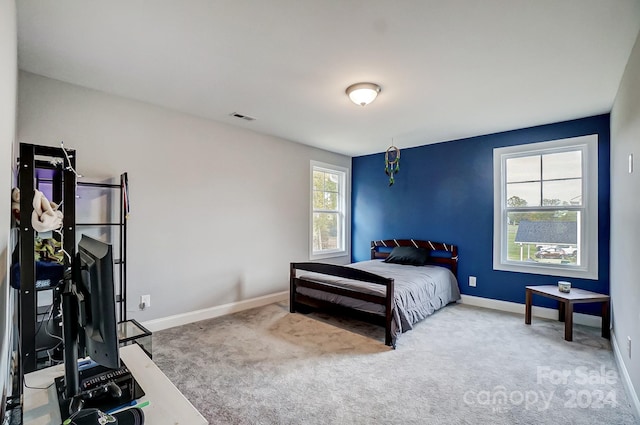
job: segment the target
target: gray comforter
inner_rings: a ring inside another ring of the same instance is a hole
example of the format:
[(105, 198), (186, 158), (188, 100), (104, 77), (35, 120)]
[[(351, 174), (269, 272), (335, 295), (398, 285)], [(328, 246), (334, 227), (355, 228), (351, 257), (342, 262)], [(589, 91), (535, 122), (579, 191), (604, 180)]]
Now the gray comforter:
[[(460, 299), (460, 294), (457, 279), (448, 268), (437, 266), (415, 266), (386, 263), (379, 259), (355, 263), (347, 266), (373, 273), (385, 277), (394, 279), (394, 292), (392, 334), (394, 347), (397, 337), (402, 333), (413, 328), (413, 325), (449, 303)], [(297, 288), (300, 294), (328, 301), (363, 311), (380, 314), (384, 314), (384, 306), (347, 297), (307, 288)], [(329, 282), (336, 285), (352, 288), (356, 287), (359, 291), (385, 296), (386, 288), (382, 285), (373, 284), (309, 272), (305, 272), (298, 277), (321, 282)]]

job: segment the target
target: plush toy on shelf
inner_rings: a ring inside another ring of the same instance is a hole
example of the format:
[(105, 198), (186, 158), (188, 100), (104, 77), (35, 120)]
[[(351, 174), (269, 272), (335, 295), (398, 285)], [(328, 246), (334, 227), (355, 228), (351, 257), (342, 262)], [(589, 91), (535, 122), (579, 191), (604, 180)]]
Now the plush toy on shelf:
[(13, 188), (11, 192), (11, 208), (12, 214), (17, 225), (21, 224), (20, 223), (20, 190), (17, 188)]
[(32, 225), (35, 230), (39, 232), (46, 232), (62, 228), (63, 216), (62, 212), (58, 210), (58, 206), (55, 202), (50, 202), (40, 190), (34, 190), (33, 206), (34, 210), (32, 214)]

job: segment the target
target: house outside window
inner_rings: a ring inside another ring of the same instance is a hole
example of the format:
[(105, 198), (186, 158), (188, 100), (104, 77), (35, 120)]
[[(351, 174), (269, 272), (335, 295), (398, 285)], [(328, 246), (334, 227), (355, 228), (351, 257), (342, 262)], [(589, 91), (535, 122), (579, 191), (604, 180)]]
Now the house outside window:
[(342, 167), (311, 161), (311, 232), (310, 239), (311, 243), (310, 256), (313, 259), (347, 255), (348, 213), (348, 202), (347, 198), (348, 186), (348, 170)]
[(494, 149), (494, 269), (547, 275), (598, 279), (598, 232), (598, 206), (597, 135), (591, 135), (574, 138)]

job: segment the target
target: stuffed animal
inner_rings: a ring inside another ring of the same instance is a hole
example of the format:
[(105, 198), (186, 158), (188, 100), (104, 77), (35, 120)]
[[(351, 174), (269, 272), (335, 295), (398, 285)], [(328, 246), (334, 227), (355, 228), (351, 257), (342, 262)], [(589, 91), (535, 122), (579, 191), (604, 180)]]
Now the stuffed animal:
[(13, 188), (11, 194), (11, 209), (12, 213), (17, 225), (21, 224), (20, 223), (20, 190), (17, 188)]
[(39, 232), (45, 232), (55, 230), (62, 227), (63, 215), (61, 211), (58, 211), (58, 205), (49, 201), (41, 191), (37, 190), (34, 191), (33, 206), (34, 210), (32, 214), (32, 225), (34, 229)]
[(64, 264), (64, 253), (60, 242), (52, 238), (47, 238), (43, 239), (36, 236), (34, 245), (35, 249), (35, 260), (38, 261), (52, 262), (56, 262), (60, 264)]

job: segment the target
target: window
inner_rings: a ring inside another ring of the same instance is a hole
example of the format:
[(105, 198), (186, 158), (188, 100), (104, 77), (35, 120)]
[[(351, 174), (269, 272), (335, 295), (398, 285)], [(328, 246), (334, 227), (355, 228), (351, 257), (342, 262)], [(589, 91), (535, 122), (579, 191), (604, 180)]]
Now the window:
[(347, 255), (347, 205), (347, 169), (340, 167), (311, 161), (311, 168), (311, 259)]
[(494, 149), (494, 269), (558, 276), (598, 279), (598, 233), (598, 202), (597, 135), (591, 135), (574, 138)]

